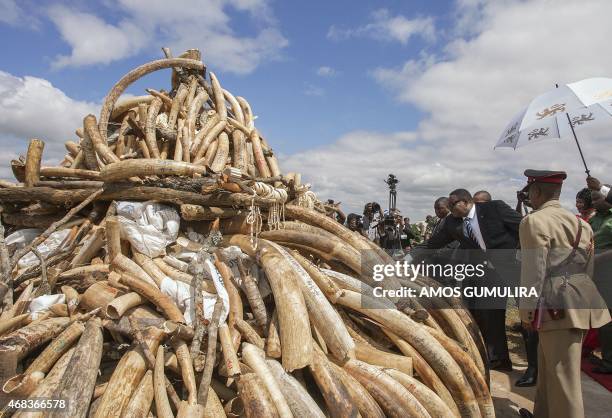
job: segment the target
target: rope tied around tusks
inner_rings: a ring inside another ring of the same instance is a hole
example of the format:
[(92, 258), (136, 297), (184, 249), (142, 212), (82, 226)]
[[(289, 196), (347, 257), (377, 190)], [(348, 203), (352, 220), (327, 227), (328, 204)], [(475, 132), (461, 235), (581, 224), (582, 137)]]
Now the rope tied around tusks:
[(257, 246), (257, 238), (262, 229), (263, 221), (260, 209), (255, 203), (255, 197), (260, 197), (273, 201), (273, 204), (269, 207), (267, 223), (270, 230), (276, 230), (281, 229), (282, 222), (285, 222), (285, 204), (288, 198), (288, 194), (286, 190), (273, 187), (274, 186), (261, 182), (255, 182), (252, 186), (253, 193), (249, 210), (246, 220), (250, 227), (250, 235), (251, 243), (256, 250)]
[(310, 209), (314, 209), (316, 205), (319, 201), (315, 193), (310, 190), (311, 186), (310, 184), (306, 184), (296, 187), (295, 192), (297, 196), (297, 205), (306, 208)]
[(248, 213), (246, 219), (247, 224), (250, 226), (250, 242), (254, 249), (257, 249), (258, 240), (258, 236), (262, 229), (262, 225), (263, 221), (260, 209), (255, 203), (256, 193), (254, 189)]

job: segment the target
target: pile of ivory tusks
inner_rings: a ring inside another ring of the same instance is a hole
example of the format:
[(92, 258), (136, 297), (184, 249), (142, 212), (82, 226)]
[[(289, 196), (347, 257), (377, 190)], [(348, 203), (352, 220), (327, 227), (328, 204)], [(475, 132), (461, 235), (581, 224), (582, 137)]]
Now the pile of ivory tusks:
[[(67, 399), (66, 410), (12, 410), (5, 406), (0, 416), (29, 417), (57, 416), (84, 417), (234, 417), (385, 417), (494, 417), (480, 334), (470, 315), (456, 299), (396, 300), (372, 297), (372, 266), (393, 261), (381, 249), (295, 197), (300, 175), (281, 176), (274, 155), (253, 127), (253, 117), (247, 102), (222, 89), (213, 73), (207, 82), (198, 51), (189, 50), (182, 58), (166, 58), (135, 69), (114, 86), (105, 101), (97, 124), (94, 116), (86, 116), (80, 144), (68, 144), (70, 153), (60, 167), (41, 167), (42, 141), (32, 140), (25, 161), (12, 164), (19, 184), (0, 184), (3, 223), (13, 231), (26, 227), (43, 228), (44, 232), (22, 248), (9, 248), (0, 240), (0, 301), (0, 376), (3, 402), (12, 399)], [(166, 248), (167, 255), (151, 258), (132, 247), (123, 234), (112, 200), (158, 200), (175, 206), (181, 215), (180, 237)], [(136, 97), (114, 104), (127, 86), (141, 76), (162, 68), (173, 68), (173, 89), (169, 92), (149, 90), (149, 98)], [(222, 296), (204, 271), (171, 256), (188, 250), (210, 260), (227, 293), (228, 311), (224, 316)], [(35, 249), (39, 264), (21, 269), (16, 262), (61, 228), (70, 232), (60, 249), (44, 255)], [(196, 308), (192, 323), (186, 322), (186, 308), (163, 289), (167, 282), (187, 285)], [(384, 288), (436, 286), (424, 276), (411, 283), (390, 277), (382, 282)], [(63, 301), (31, 313), (30, 302), (45, 295), (61, 295)], [(265, 216), (278, 201), (284, 206), (284, 218), (268, 224)], [(220, 233), (222, 241), (193, 242), (190, 230), (209, 237)], [(217, 300), (205, 313), (200, 295), (206, 293)], [(242, 258), (229, 260), (223, 248), (238, 247)]]

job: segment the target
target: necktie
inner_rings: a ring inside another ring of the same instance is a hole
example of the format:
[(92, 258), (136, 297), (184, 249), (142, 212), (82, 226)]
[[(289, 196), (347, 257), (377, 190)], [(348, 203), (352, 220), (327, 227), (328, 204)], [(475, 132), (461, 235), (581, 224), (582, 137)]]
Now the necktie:
[(479, 248), (481, 248), (480, 244), (475, 235), (472, 227), (470, 222), (470, 218), (465, 217), (467, 218), (464, 218), (464, 232), (466, 236), (467, 237), (472, 240), (475, 245)]

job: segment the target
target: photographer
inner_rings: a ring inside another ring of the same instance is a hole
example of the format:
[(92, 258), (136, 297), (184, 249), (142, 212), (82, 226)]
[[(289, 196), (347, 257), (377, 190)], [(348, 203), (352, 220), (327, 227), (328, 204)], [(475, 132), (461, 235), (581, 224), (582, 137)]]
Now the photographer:
[(414, 237), (411, 230), (404, 225), (403, 219), (398, 209), (391, 212), (385, 211), (383, 220), (379, 223), (380, 247), (387, 251), (391, 255), (398, 254), (404, 251), (405, 248), (410, 247), (410, 241), (411, 237)]
[(370, 202), (365, 205), (363, 213), (362, 225), (362, 229), (368, 239), (378, 244), (380, 240), (380, 236), (377, 227), (379, 222), (383, 217), (383, 213), (380, 205), (376, 202)]
[(347, 218), (346, 225), (348, 229), (354, 232), (356, 232), (363, 236), (367, 238), (368, 237), (366, 233), (365, 233), (363, 229), (363, 225), (362, 216), (354, 213), (350, 213)]
[(328, 199), (326, 205), (325, 204), (326, 215), (331, 218), (342, 224), (345, 224), (346, 217), (344, 213), (340, 208), (341, 202), (336, 202), (332, 199)]
[(395, 258), (404, 258), (404, 254), (402, 242), (403, 220), (399, 211), (396, 206), (397, 194), (396, 188), (399, 181), (394, 174), (389, 174), (388, 178), (384, 182), (388, 185), (389, 191), (389, 209), (385, 211), (384, 217), (378, 224), (378, 231), (381, 237), (379, 245), (390, 255)]

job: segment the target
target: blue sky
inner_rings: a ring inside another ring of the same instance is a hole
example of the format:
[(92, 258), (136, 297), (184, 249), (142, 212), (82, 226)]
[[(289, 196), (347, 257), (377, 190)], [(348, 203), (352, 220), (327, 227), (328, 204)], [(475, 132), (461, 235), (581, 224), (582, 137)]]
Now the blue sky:
[[(348, 211), (358, 211), (370, 198), (386, 202), (386, 192), (382, 180), (392, 171), (400, 177), (400, 206), (415, 219), (423, 219), (435, 198), (459, 186), (490, 189), (495, 196), (513, 202), (515, 191), (522, 181), (522, 171), (530, 165), (567, 169), (572, 175), (572, 192), (565, 196), (568, 203), (583, 182), (572, 145), (540, 146), (525, 151), (491, 150), (504, 124), (531, 98), (554, 85), (592, 76), (611, 76), (612, 59), (608, 54), (591, 54), (583, 49), (606, 50), (612, 30), (602, 16), (610, 15), (611, 2), (487, 0), (420, 1), (341, 1), (189, 0), (166, 2), (160, 0), (80, 1), (24, 1), (0, 0), (0, 98), (0, 144), (8, 150), (0, 159), (0, 176), (9, 178), (8, 161), (26, 150), (28, 137), (40, 136), (47, 141), (46, 158), (61, 158), (63, 145), (88, 111), (97, 112), (97, 107), (112, 84), (131, 68), (161, 56), (160, 46), (170, 46), (176, 55), (189, 46), (201, 49), (205, 63), (217, 74), (225, 88), (248, 99), (258, 117), (256, 125), (280, 155), (283, 172), (300, 171), (322, 199), (333, 198), (344, 202)], [(169, 73), (160, 71), (133, 85), (127, 93), (142, 95), (145, 87), (168, 88)], [(599, 151), (610, 143), (594, 138), (584, 149), (604, 181), (606, 162)]]
[[(278, 55), (246, 74), (216, 70), (213, 62), (209, 64), (211, 69), (220, 73), (226, 87), (248, 98), (259, 115), (259, 127), (273, 142), (280, 152), (288, 153), (307, 149), (314, 145), (329, 143), (346, 131), (354, 128), (392, 132), (396, 130), (414, 129), (422, 113), (408, 104), (398, 105), (397, 100), (375, 81), (370, 72), (378, 66), (398, 66), (408, 57), (417, 56), (422, 49), (436, 50), (436, 42), (415, 36), (407, 43), (382, 41), (365, 36), (344, 40), (332, 40), (328, 35), (331, 27), (350, 29), (365, 25), (371, 20), (371, 15), (384, 9), (407, 18), (436, 15), (436, 23), (442, 26), (452, 10), (452, 2), (404, 1), (377, 2), (356, 1), (316, 2), (278, 1), (272, 3), (274, 25), (288, 42), (287, 46), (278, 50)], [(151, 44), (132, 56), (114, 62), (53, 68), (57, 55), (70, 55), (71, 45), (63, 39), (57, 25), (36, 7), (31, 8), (24, 1), (23, 14), (34, 13), (30, 26), (0, 25), (0, 37), (3, 41), (2, 69), (16, 76), (32, 75), (46, 79), (75, 100), (98, 102), (110, 87), (124, 72), (146, 61), (160, 57), (162, 44)], [(109, 23), (125, 15), (118, 6), (107, 7), (104, 2), (41, 2), (51, 8), (59, 3), (69, 5), (70, 10), (92, 14)], [(246, 12), (227, 6), (224, 10), (230, 18), (235, 36), (254, 36), (263, 24)], [(160, 72), (131, 87), (127, 93), (144, 94), (144, 88), (152, 86), (166, 87), (168, 83), (168, 72)], [(326, 76), (316, 75), (320, 67), (329, 67), (332, 73)], [(205, 49), (202, 56), (207, 60)]]

